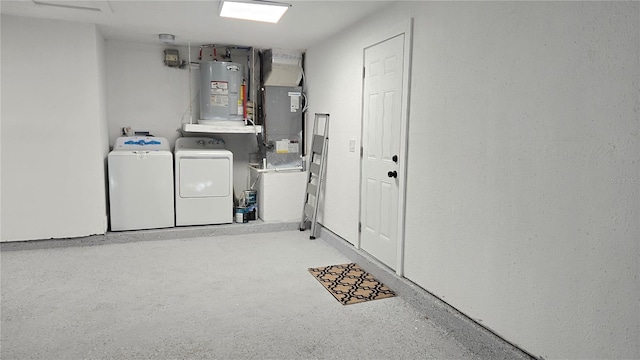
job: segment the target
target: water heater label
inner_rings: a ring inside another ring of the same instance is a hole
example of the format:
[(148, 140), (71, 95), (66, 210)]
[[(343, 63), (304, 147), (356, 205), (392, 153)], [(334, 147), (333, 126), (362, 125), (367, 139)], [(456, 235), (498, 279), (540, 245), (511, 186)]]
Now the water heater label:
[(211, 81), (211, 94), (228, 94), (228, 82), (224, 81)]
[(221, 107), (227, 107), (229, 103), (228, 94), (229, 93), (228, 88), (228, 81), (211, 81), (210, 84), (211, 88), (210, 99), (210, 106)]
[(211, 106), (227, 107), (229, 103), (229, 100), (228, 95), (211, 94), (211, 98), (210, 105)]

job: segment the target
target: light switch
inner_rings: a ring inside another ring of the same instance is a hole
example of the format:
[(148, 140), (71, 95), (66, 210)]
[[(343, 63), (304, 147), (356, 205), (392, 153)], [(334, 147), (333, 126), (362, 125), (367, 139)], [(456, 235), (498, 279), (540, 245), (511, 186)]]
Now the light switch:
[(351, 152), (355, 152), (355, 150), (356, 140), (354, 139), (350, 139), (349, 142), (349, 151)]

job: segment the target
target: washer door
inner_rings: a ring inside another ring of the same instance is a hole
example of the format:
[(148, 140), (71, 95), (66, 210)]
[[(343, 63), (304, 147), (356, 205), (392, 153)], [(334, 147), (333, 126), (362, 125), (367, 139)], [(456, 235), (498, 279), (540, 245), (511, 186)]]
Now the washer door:
[(231, 166), (229, 158), (222, 157), (220, 158), (181, 158), (179, 162), (179, 180), (180, 184), (179, 193), (181, 198), (221, 197), (225, 197), (230, 195), (230, 172)]

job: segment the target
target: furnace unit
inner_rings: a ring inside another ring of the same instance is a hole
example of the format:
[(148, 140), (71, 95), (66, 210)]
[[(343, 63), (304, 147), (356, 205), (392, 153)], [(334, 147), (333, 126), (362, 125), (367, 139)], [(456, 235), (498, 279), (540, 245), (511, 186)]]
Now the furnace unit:
[(266, 162), (267, 168), (293, 168), (302, 166), (303, 143), (302, 139), (303, 123), (302, 109), (303, 105), (302, 88), (298, 86), (264, 86), (263, 101), (264, 122), (266, 153)]

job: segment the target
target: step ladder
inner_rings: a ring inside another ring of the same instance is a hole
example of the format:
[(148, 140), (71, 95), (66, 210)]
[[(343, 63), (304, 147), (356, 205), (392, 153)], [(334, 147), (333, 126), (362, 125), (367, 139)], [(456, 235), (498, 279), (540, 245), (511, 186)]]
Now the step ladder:
[[(318, 207), (320, 190), (323, 185), (328, 143), (329, 114), (316, 113), (314, 120), (311, 149), (309, 157), (309, 162), (307, 178), (307, 182), (300, 225), (300, 232), (306, 229), (306, 222), (310, 221), (311, 225), (310, 234), (310, 239), (315, 239), (316, 231)], [(322, 134), (318, 133), (319, 123), (324, 119), (324, 130)]]

